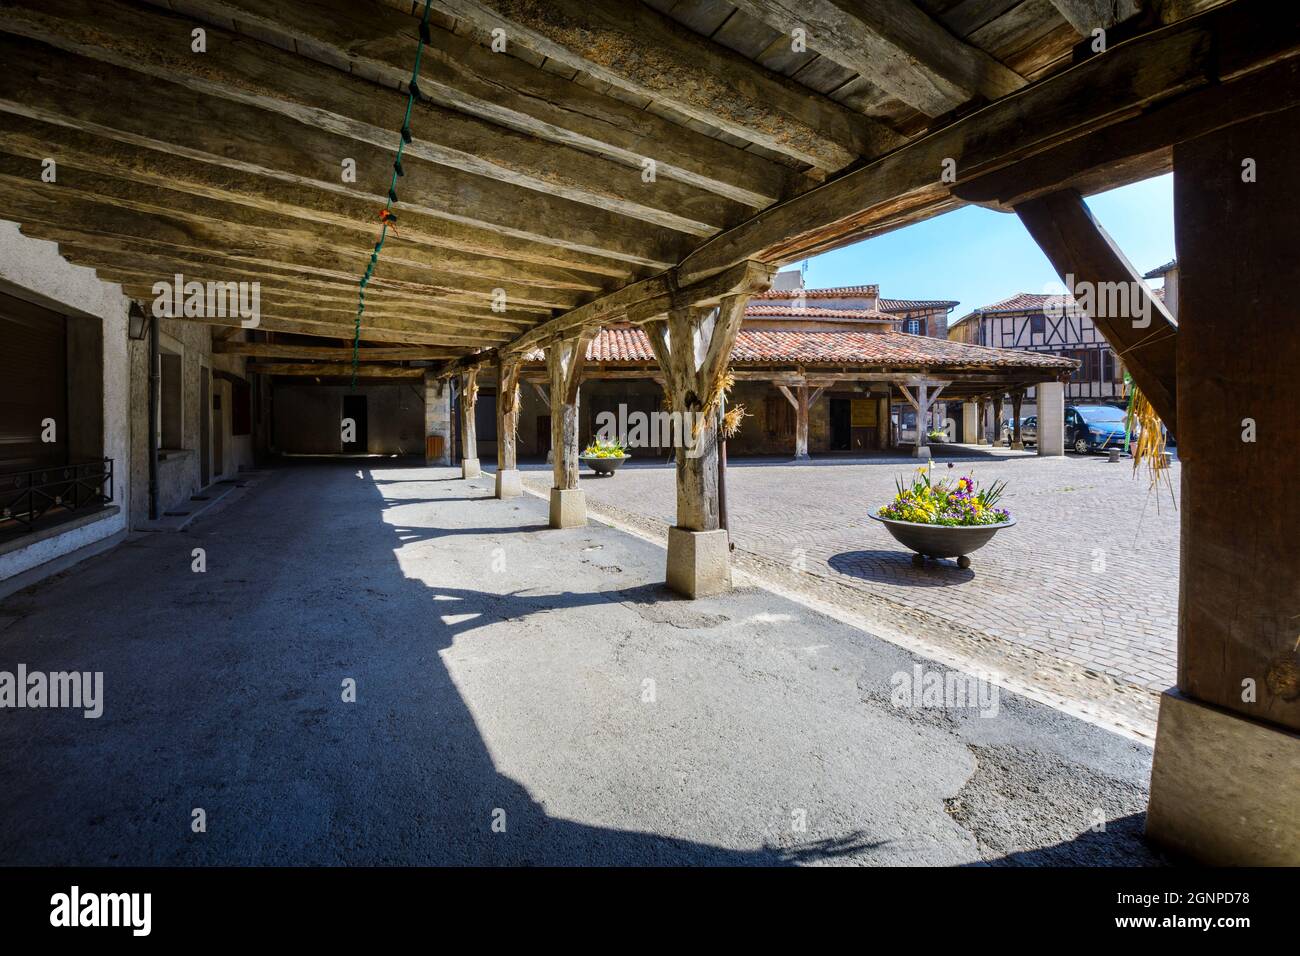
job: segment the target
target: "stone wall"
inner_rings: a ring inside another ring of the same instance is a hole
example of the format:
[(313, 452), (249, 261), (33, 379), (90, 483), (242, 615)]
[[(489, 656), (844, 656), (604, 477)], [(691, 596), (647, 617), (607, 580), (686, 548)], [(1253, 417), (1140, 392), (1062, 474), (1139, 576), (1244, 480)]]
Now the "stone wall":
[[(86, 417), (93, 425), (88, 431), (73, 427), (79, 455), (93, 456), (95, 452), (114, 461), (115, 471), (113, 510), (105, 511), (98, 520), (79, 522), (69, 530), (0, 554), (0, 581), (122, 534), (127, 526), (132, 480), (128, 463), (130, 439), (129, 402), (129, 374), (126, 327), (128, 303), (119, 286), (101, 281), (92, 270), (72, 265), (59, 255), (56, 243), (25, 237), (14, 223), (0, 221), (0, 290), (71, 317), (77, 329), (68, 338), (82, 346), (69, 371), (85, 381), (101, 383), (97, 418), (92, 407)], [(99, 328), (92, 333), (85, 323), (93, 323)], [(83, 394), (77, 401), (96, 401)]]

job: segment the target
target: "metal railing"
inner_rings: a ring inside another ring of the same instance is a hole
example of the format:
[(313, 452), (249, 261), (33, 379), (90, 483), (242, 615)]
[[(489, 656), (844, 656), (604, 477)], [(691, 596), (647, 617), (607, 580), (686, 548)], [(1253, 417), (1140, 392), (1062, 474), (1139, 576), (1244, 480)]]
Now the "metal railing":
[(39, 468), (0, 474), (0, 532), (23, 528), (30, 533), (45, 516), (55, 513), (94, 509), (111, 504), (113, 500), (114, 461), (106, 458), (99, 461)]

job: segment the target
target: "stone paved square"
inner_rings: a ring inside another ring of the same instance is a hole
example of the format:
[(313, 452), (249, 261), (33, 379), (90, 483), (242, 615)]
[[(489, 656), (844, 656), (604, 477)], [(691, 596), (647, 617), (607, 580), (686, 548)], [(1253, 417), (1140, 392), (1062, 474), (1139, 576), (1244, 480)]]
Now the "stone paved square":
[[(845, 598), (880, 616), (901, 618), (903, 628), (940, 628), (947, 623), (997, 640), (985, 653), (1000, 659), (996, 646), (1024, 647), (1049, 664), (1061, 663), (1152, 696), (1175, 683), (1179, 528), (1177, 504), (1180, 466), (1175, 459), (1169, 474), (1171, 486), (1152, 489), (1145, 473), (1134, 474), (1130, 458), (1114, 464), (1099, 456), (1039, 457), (1033, 454), (956, 445), (935, 447), (935, 474), (972, 474), (981, 484), (1003, 478), (1009, 483), (1003, 501), (1018, 522), (972, 556), (972, 568), (962, 570), (950, 559), (915, 568), (909, 552), (866, 515), (893, 496), (895, 476), (908, 476), (917, 466), (915, 459), (893, 456), (870, 459), (822, 458), (800, 464), (768, 459), (732, 459), (728, 472), (728, 508), (738, 567), (755, 566), (781, 574), (784, 584), (809, 597)], [(584, 470), (581, 483), (593, 512), (644, 522), (645, 531), (662, 530), (674, 516), (674, 473), (670, 464), (632, 459), (612, 478), (597, 478)], [(534, 491), (548, 488), (549, 466), (531, 464), (525, 480)]]

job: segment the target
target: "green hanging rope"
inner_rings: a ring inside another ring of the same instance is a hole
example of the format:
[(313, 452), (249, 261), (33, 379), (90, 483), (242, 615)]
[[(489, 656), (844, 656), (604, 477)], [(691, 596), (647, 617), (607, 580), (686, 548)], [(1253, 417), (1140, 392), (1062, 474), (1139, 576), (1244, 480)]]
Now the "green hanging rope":
[(414, 104), (420, 95), (418, 79), (424, 46), (430, 42), (429, 20), (432, 0), (426, 0), (419, 28), (419, 39), (415, 61), (409, 85), (409, 92), (386, 203), (379, 216), (381, 226), (379, 236), (359, 284), (358, 306), (354, 327), (351, 387), (355, 389), (358, 369), (360, 329), (365, 306), (365, 290), (372, 277), (391, 225), (396, 233), (397, 216), (392, 212), (392, 206), (397, 200), (397, 181), (404, 173), (401, 161), (405, 147), (412, 141), (410, 122)]

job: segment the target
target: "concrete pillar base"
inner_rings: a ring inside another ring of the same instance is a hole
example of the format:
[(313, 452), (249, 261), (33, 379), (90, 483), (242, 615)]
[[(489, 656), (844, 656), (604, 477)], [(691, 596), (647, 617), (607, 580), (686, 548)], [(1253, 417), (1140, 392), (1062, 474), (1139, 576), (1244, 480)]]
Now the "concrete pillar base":
[(1012, 441), (1010, 446), (1011, 450), (1024, 450), (1026, 445), (1021, 441)]
[(523, 491), (520, 471), (514, 469), (498, 469), (496, 475), (495, 496), (500, 499), (522, 496)]
[(980, 436), (977, 440), (976, 444), (981, 445), (989, 445), (990, 443), (988, 439), (984, 436)]
[(586, 526), (587, 521), (584, 490), (578, 489), (562, 489), (552, 488), (550, 494), (549, 524), (551, 528), (569, 528)]
[(913, 446), (911, 453), (913, 457), (920, 459), (931, 459), (931, 451), (929, 446)]
[(1219, 866), (1300, 866), (1300, 791), (1293, 782), (1300, 779), (1300, 735), (1216, 708), (1169, 690), (1161, 698), (1146, 827), (1147, 837), (1204, 864)]
[(480, 462), (478, 458), (466, 458), (462, 460), (462, 478), (477, 478), (481, 473)]
[(725, 592), (731, 588), (730, 551), (727, 530), (695, 531), (670, 526), (668, 544), (666, 581), (670, 589), (689, 598), (697, 598)]

